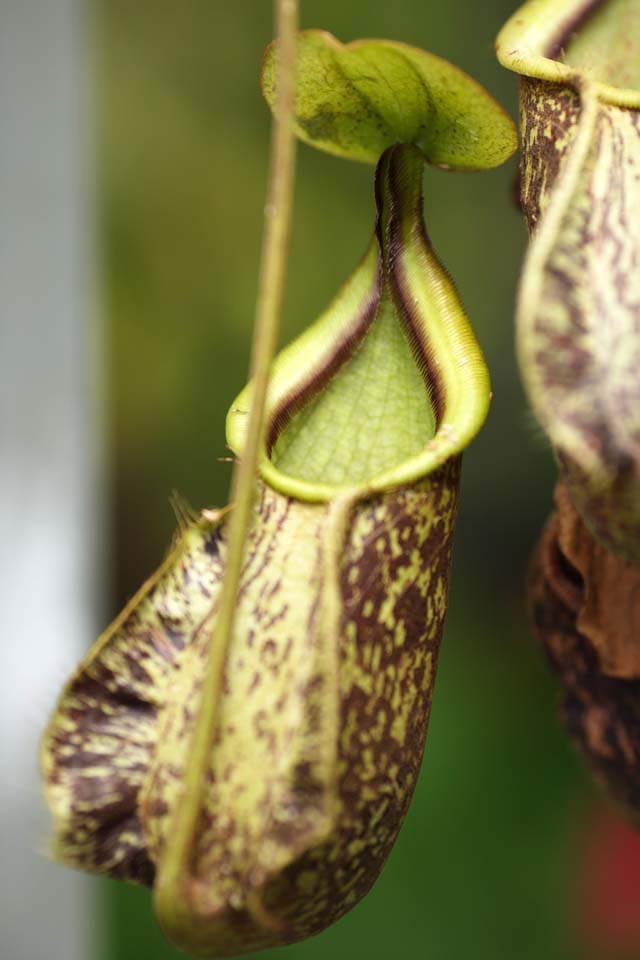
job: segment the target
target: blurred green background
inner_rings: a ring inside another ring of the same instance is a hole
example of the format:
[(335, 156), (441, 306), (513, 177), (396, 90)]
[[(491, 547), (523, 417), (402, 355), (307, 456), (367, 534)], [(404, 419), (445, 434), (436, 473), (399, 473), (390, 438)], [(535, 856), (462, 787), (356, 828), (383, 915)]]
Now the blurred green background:
[[(293, 960), (360, 955), (383, 958), (579, 960), (588, 956), (577, 935), (583, 840), (595, 794), (556, 721), (557, 690), (527, 629), (522, 605), (529, 552), (550, 508), (554, 472), (549, 455), (526, 410), (513, 357), (513, 311), (517, 274), (527, 238), (514, 200), (515, 160), (495, 172), (465, 175), (426, 171), (425, 210), (430, 236), (458, 286), (492, 370), (494, 397), (489, 423), (466, 455), (449, 614), (423, 771), (411, 810), (389, 863), (368, 898), (337, 925), (311, 941), (272, 954)], [(272, 34), (270, 2), (223, 3), (218, 0), (101, 0), (94, 17), (100, 178), (101, 300), (108, 336), (108, 388), (114, 528), (112, 615), (160, 561), (176, 524), (168, 497), (175, 488), (196, 508), (225, 503), (231, 474), (224, 442), (224, 413), (246, 378), (264, 202), (269, 117), (257, 87), (261, 55)], [(360, 257), (373, 225), (372, 169), (301, 148), (283, 339), (289, 340), (320, 312)], [(475, 76), (516, 116), (518, 80), (500, 69), (493, 55), (493, 38), (514, 7), (512, 0), (465, 0), (447, 5), (422, 0), (304, 0), (301, 25), (327, 28), (344, 41), (367, 35), (404, 40), (445, 57)], [(164, 943), (154, 923), (148, 892), (104, 880), (102, 960), (161, 960), (179, 955)]]

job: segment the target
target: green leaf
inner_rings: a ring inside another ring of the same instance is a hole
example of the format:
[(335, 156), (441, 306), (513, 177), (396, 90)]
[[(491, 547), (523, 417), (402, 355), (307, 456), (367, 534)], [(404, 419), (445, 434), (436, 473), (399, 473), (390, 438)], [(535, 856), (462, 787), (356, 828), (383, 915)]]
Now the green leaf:
[[(415, 144), (429, 163), (445, 168), (468, 170), (492, 168), (507, 159), (518, 146), (513, 122), (485, 89), (460, 70), (437, 56), (400, 42), (364, 39), (344, 45), (329, 33), (319, 30), (306, 30), (299, 33), (297, 70), (296, 133), (305, 142), (327, 152), (350, 159), (375, 163), (386, 148), (398, 142)], [(262, 88), (269, 107), (274, 108), (277, 44), (272, 44), (267, 50), (262, 69)]]

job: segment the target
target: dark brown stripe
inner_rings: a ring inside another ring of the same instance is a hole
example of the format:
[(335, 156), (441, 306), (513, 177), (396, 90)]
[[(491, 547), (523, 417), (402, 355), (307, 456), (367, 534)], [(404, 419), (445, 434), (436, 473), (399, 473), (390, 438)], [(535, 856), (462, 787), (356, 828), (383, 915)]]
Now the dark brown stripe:
[(559, 55), (565, 50), (572, 34), (578, 31), (598, 8), (602, 6), (603, 0), (585, 0), (581, 7), (575, 12), (569, 20), (565, 21), (559, 29), (558, 34), (549, 44), (542, 55), (554, 60), (560, 59)]
[[(421, 371), (434, 412), (437, 429), (444, 415), (446, 397), (443, 383), (437, 365), (433, 363), (434, 351), (419, 319), (418, 313), (407, 290), (408, 285), (403, 268), (402, 247), (402, 222), (398, 206), (399, 186), (397, 180), (397, 166), (391, 162), (389, 169), (391, 208), (387, 231), (387, 242), (388, 246), (387, 259), (389, 288), (400, 320), (408, 340), (417, 365)], [(421, 189), (416, 197), (413, 222), (421, 243), (426, 247), (431, 249), (422, 214), (423, 197)], [(444, 267), (440, 264), (442, 270), (446, 273)]]

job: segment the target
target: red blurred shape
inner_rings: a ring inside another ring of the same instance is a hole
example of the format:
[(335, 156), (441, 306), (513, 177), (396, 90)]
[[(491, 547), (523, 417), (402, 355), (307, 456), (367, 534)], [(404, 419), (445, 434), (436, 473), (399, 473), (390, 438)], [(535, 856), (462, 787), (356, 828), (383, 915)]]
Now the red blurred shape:
[(590, 948), (598, 951), (598, 957), (640, 959), (640, 833), (612, 814), (608, 813), (599, 817), (593, 825), (587, 843), (584, 880), (583, 929)]

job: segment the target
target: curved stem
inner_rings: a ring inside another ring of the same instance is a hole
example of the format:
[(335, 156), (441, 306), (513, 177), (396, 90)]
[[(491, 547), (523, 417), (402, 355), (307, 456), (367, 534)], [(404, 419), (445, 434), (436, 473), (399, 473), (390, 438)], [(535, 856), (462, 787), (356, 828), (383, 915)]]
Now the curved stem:
[(264, 447), (265, 405), (270, 369), (278, 338), (280, 314), (284, 288), (293, 199), (295, 148), (292, 119), (295, 88), (295, 58), (297, 23), (297, 0), (274, 0), (280, 56), (278, 99), (272, 130), (270, 164), (262, 252), (251, 361), (253, 388), (244, 450), (233, 474), (231, 498), (234, 506), (230, 519), (227, 556), (218, 609), (210, 643), (202, 696), (184, 774), (184, 790), (177, 801), (159, 872), (156, 888), (156, 908), (162, 925), (174, 930), (188, 920), (191, 910), (188, 900), (189, 863), (197, 828), (218, 719), (219, 698), (227, 652), (232, 634), (245, 545), (253, 506), (258, 456)]

